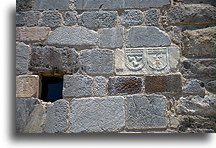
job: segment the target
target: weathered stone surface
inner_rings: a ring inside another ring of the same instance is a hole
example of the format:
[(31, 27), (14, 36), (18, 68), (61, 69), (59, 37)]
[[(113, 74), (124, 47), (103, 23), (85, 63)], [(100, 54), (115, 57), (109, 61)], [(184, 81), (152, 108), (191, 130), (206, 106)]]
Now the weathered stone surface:
[(83, 27), (60, 27), (51, 32), (48, 38), (48, 44), (63, 45), (96, 45), (96, 44), (98, 40), (98, 36), (97, 32), (90, 30), (87, 29)]
[(60, 25), (62, 21), (61, 18), (61, 14), (57, 11), (43, 11), (42, 16), (40, 22), (40, 26), (53, 27), (61, 26)]
[(123, 37), (124, 29), (122, 28), (112, 28), (108, 29), (100, 29), (99, 32), (99, 47), (106, 48), (121, 48), (123, 45)]
[(37, 104), (34, 108), (34, 109), (31, 113), (30, 118), (29, 116), (29, 121), (26, 125), (24, 129), (24, 133), (43, 133), (44, 131), (44, 124), (45, 112), (45, 108), (41, 105), (43, 104)]
[(63, 99), (55, 101), (53, 104), (48, 104), (47, 107), (47, 115), (45, 121), (45, 126), (44, 128), (45, 132), (50, 133), (65, 132), (67, 130), (68, 126), (68, 121), (67, 121), (69, 110), (69, 102)]
[(77, 12), (69, 11), (65, 13), (64, 18), (64, 23), (66, 26), (75, 25), (77, 22)]
[(147, 26), (145, 27), (134, 27), (129, 30), (128, 35), (127, 47), (150, 47), (165, 46), (169, 46), (171, 43), (168, 35), (163, 31), (156, 27), (151, 26)]
[(216, 107), (215, 98), (216, 96), (214, 95), (207, 96), (207, 94), (205, 97), (195, 96), (181, 97), (178, 102), (176, 109), (177, 113), (180, 114), (192, 115), (193, 114), (198, 115), (202, 115), (215, 117), (216, 113)]
[(176, 92), (178, 93), (182, 91), (182, 81), (181, 74), (177, 74), (179, 73), (175, 74), (170, 74), (162, 76), (145, 76), (145, 91), (148, 93), (165, 92)]
[(216, 81), (209, 81), (205, 86), (206, 90), (210, 92), (215, 94), (216, 92)]
[(81, 72), (93, 75), (102, 74), (107, 74), (105, 75), (111, 74), (113, 73), (114, 63), (114, 57), (113, 52), (112, 50), (104, 49), (94, 49), (90, 50), (82, 50), (80, 53), (80, 66)]
[(59, 74), (66, 73), (74, 73), (78, 71), (78, 54), (74, 48), (66, 48), (68, 47), (63, 48), (59, 48), (48, 46), (43, 47), (39, 46), (33, 46), (32, 50), (31, 51), (31, 55), (29, 67), (29, 70), (33, 72), (42, 72), (49, 73), (55, 71), (55, 73), (61, 73)]
[(69, 8), (69, 4), (68, 0), (34, 0), (34, 3), (33, 8), (36, 10), (54, 10), (52, 9), (61, 10), (68, 10)]
[(205, 93), (204, 83), (202, 81), (195, 79), (191, 79), (193, 80), (188, 81), (184, 87), (183, 85), (183, 93), (187, 94), (191, 94), (204, 95)]
[(107, 94), (107, 81), (105, 77), (100, 76), (96, 76), (94, 79), (93, 86), (93, 91), (92, 89), (93, 93), (93, 96), (106, 96)]
[(215, 63), (216, 63), (215, 59), (186, 59), (182, 61), (182, 73), (184, 77), (215, 77), (216, 73)]
[(29, 54), (30, 56), (30, 46), (27, 45), (23, 43), (16, 43), (16, 73), (17, 75), (22, 74), (26, 74), (28, 71), (28, 65), (30, 57)]
[(39, 76), (35, 75), (21, 75), (16, 77), (16, 97), (19, 98), (28, 98), (33, 97), (38, 98), (39, 94)]
[(143, 23), (144, 19), (144, 17), (142, 11), (138, 10), (126, 10), (122, 15), (121, 19), (121, 23), (122, 25), (128, 27), (126, 26), (130, 26), (141, 25)]
[(215, 49), (216, 45), (215, 41), (216, 31), (216, 27), (209, 27), (209, 28), (193, 30), (192, 31), (188, 30), (183, 32), (183, 40), (184, 48), (182, 52), (183, 56), (192, 57), (215, 57)]
[(110, 97), (100, 98), (97, 97), (93, 98), (86, 98), (72, 99), (71, 104), (71, 113), (70, 117), (71, 127), (70, 131), (76, 133), (83, 132), (116, 132), (120, 131), (124, 128), (125, 124), (125, 117), (124, 102), (124, 98), (122, 97)]
[(33, 9), (32, 8), (33, 1), (31, 0), (16, 0), (16, 11), (25, 11)]
[(71, 97), (83, 97), (92, 96), (93, 79), (93, 78), (87, 76), (79, 75), (64, 75), (63, 86), (63, 96), (64, 98)]
[(25, 18), (24, 13), (18, 13), (20, 12), (16, 13), (16, 26), (21, 26), (25, 25)]
[(77, 0), (76, 3), (76, 9), (80, 10), (87, 9), (116, 9), (133, 8), (141, 8), (158, 7), (162, 7), (162, 6), (170, 4), (170, 1), (168, 0), (156, 0), (152, 1), (146, 0), (108, 0), (110, 1), (104, 0)]
[(185, 4), (210, 4), (214, 6), (216, 6), (216, 4), (215, 0), (177, 0), (175, 1), (182, 2)]
[(87, 11), (82, 13), (79, 20), (79, 24), (84, 26), (86, 27), (93, 28), (110, 27), (114, 27), (116, 24), (117, 15), (117, 11)]
[(165, 74), (170, 72), (175, 73), (179, 71), (180, 59), (180, 49), (176, 46), (172, 46), (168, 47), (163, 47), (155, 48), (157, 47), (151, 48), (125, 48), (124, 50), (118, 49), (114, 52), (115, 58), (115, 71), (117, 75), (141, 75), (145, 74), (147, 75), (151, 74), (158, 75)]
[[(20, 99), (16, 99), (16, 133), (23, 133), (25, 130), (27, 123), (28, 125), (30, 121), (31, 123), (31, 120), (34, 116), (34, 112), (33, 114), (31, 113), (35, 111), (34, 110), (39, 103), (40, 102), (36, 99), (32, 98), (24, 98)], [(40, 125), (35, 125), (35, 128), (39, 128)], [(38, 130), (37, 132), (39, 132)]]
[(29, 12), (25, 12), (25, 22), (28, 27), (31, 27), (39, 25), (38, 24), (38, 22), (40, 18), (41, 14), (39, 11), (27, 11)]
[(210, 24), (210, 23), (214, 24), (216, 19), (216, 10), (214, 6), (203, 4), (186, 4), (184, 5), (175, 5), (170, 8), (167, 12), (166, 15), (168, 24), (183, 25), (202, 24)]
[(23, 41), (42, 41), (47, 39), (48, 35), (48, 34), (51, 30), (50, 28), (46, 27), (16, 27), (16, 40)]
[(168, 123), (167, 112), (167, 108), (166, 99), (164, 96), (160, 95), (151, 95), (147, 96), (143, 95), (134, 95), (132, 96), (127, 96), (126, 99), (126, 128), (129, 129), (143, 129), (166, 128), (166, 127)]
[(159, 25), (160, 21), (160, 10), (158, 9), (150, 9), (146, 11), (145, 12), (145, 16), (146, 20), (145, 21), (146, 25)]
[(141, 78), (132, 76), (122, 76), (120, 77), (111, 77), (109, 78), (108, 87), (108, 91), (109, 95), (128, 94), (132, 94), (141, 93), (143, 89), (143, 83)]

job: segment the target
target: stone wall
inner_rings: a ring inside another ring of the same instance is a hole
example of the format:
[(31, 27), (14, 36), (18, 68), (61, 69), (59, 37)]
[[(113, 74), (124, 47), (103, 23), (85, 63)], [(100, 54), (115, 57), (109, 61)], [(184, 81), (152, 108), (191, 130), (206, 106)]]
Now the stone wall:
[[(215, 55), (216, 17), (215, 0), (95, 0), (17, 0), (16, 19), (16, 132), (21, 133), (91, 133), (100, 132), (105, 133), (109, 132), (124, 133), (210, 133), (215, 132), (216, 109), (215, 104), (216, 82)], [(52, 77), (63, 77), (62, 99), (52, 102), (47, 102), (41, 99), (42, 81), (43, 76)]]

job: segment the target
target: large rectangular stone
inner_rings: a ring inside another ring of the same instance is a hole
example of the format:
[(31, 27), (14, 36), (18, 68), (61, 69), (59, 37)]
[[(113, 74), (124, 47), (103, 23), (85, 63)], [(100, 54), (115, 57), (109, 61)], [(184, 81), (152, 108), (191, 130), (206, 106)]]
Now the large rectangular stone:
[(48, 35), (51, 30), (50, 28), (46, 27), (16, 27), (16, 40), (21, 41), (43, 41), (47, 39), (48, 37)]
[(170, 0), (155, 0), (151, 1), (147, 0), (77, 0), (76, 3), (76, 9), (79, 10), (83, 10), (96, 9), (94, 10), (103, 9), (118, 9), (135, 8), (143, 8), (158, 7), (162, 7), (162, 6), (170, 4)]
[(38, 10), (48, 10), (52, 9), (61, 10), (68, 10), (69, 8), (69, 4), (68, 0), (34, 0), (33, 7), (33, 9)]
[(119, 97), (115, 96), (117, 97), (107, 97), (101, 98), (97, 97), (93, 98), (82, 98), (72, 99), (71, 104), (71, 113), (70, 118), (71, 126), (70, 131), (74, 133), (78, 133), (83, 132), (81, 133), (96, 132), (117, 132), (123, 130), (123, 129), (125, 125), (125, 115), (124, 102), (124, 98), (120, 96)]
[(176, 46), (172, 46), (168, 47), (164, 47), (156, 48), (157, 47), (149, 48), (125, 48), (124, 50), (118, 49), (114, 52), (115, 58), (115, 73), (118, 75), (143, 75), (143, 74), (147, 75), (152, 74), (157, 75), (164, 74), (172, 72), (174, 73), (179, 71), (180, 55), (180, 49)]
[(158, 76), (145, 76), (145, 91), (148, 93), (167, 92), (175, 92), (177, 93), (182, 92), (182, 81), (181, 74), (168, 74), (170, 75)]
[(28, 98), (33, 97), (38, 98), (39, 96), (39, 76), (37, 75), (21, 75), (16, 77), (16, 97), (19, 98)]
[(168, 124), (168, 119), (167, 115), (168, 111), (165, 97), (161, 95), (151, 95), (147, 96), (143, 95), (134, 95), (132, 96), (127, 96), (126, 99), (126, 128), (129, 129), (138, 129), (136, 130), (145, 129), (155, 129), (166, 128)]

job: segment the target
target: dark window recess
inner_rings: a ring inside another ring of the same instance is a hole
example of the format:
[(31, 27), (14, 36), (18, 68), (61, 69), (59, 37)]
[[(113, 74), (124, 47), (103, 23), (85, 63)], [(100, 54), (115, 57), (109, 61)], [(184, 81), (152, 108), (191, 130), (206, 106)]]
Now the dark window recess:
[(62, 99), (63, 82), (63, 78), (55, 77), (42, 77), (42, 80), (41, 99), (45, 101), (46, 102), (53, 102), (59, 99)]

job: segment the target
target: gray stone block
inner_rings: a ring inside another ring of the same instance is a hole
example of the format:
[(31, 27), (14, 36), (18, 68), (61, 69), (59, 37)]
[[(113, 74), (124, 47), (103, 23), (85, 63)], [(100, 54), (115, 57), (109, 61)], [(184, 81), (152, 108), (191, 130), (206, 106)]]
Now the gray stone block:
[(39, 18), (40, 20), (41, 13), (37, 11), (27, 11), (29, 12), (25, 12), (25, 21), (27, 26), (30, 27), (37, 26), (38, 24)]
[(16, 9), (17, 13), (19, 11), (27, 11), (32, 9), (33, 4), (33, 0), (16, 0)]
[(122, 25), (128, 27), (126, 26), (130, 26), (141, 25), (143, 23), (144, 19), (144, 17), (142, 11), (138, 10), (125, 10), (123, 14), (122, 13), (121, 22)]
[(179, 25), (185, 25), (206, 24), (210, 24), (210, 23), (214, 24), (216, 20), (216, 11), (215, 7), (210, 5), (204, 4), (187, 4), (183, 5), (175, 5), (171, 7), (170, 8), (165, 14), (167, 21), (168, 24)]
[(93, 78), (87, 76), (79, 75), (64, 75), (63, 86), (63, 96), (64, 98), (73, 97), (83, 97), (92, 96), (93, 79)]
[(24, 13), (18, 13), (20, 12), (16, 13), (16, 26), (21, 26), (25, 25), (25, 17)]
[(110, 27), (114, 27), (116, 24), (117, 15), (117, 11), (87, 11), (82, 13), (79, 20), (79, 24), (84, 26), (86, 27), (93, 28)]
[(75, 25), (77, 22), (77, 12), (69, 11), (65, 13), (64, 18), (64, 23), (66, 26)]
[(206, 90), (212, 93), (216, 94), (216, 80), (212, 81), (207, 82), (207, 84), (205, 86)]
[(134, 95), (132, 96), (127, 96), (126, 99), (126, 128), (129, 129), (155, 129), (166, 128), (168, 123), (167, 112), (168, 111), (167, 108), (166, 99), (164, 96), (160, 95), (151, 95), (147, 96), (143, 95)]
[(122, 28), (112, 28), (108, 29), (100, 29), (99, 32), (99, 47), (106, 48), (121, 48), (123, 45), (123, 39), (124, 29)]
[(31, 118), (31, 114), (34, 110), (34, 109), (39, 103), (40, 102), (36, 99), (32, 98), (26, 98), (28, 99), (22, 98), (18, 98), (20, 99), (16, 99), (16, 133), (23, 133), (27, 124), (28, 124)]
[(16, 73), (17, 75), (22, 74), (27, 74), (28, 72), (28, 67), (30, 56), (30, 46), (27, 45), (23, 43), (16, 43)]
[(177, 0), (175, 1), (182, 2), (185, 4), (210, 4), (214, 6), (216, 6), (216, 4), (215, 0)]
[(187, 30), (183, 32), (183, 36), (182, 40), (183, 44), (183, 48), (182, 55), (188, 57), (215, 57), (216, 55), (215, 49), (216, 45), (215, 41), (216, 39), (216, 27), (208, 27), (208, 28), (192, 30)]
[(109, 75), (113, 73), (114, 65), (114, 57), (113, 52), (112, 50), (104, 49), (93, 49), (91, 50), (82, 50), (80, 53), (80, 69), (82, 73), (84, 73), (92, 75), (96, 75), (100, 74), (105, 75)]
[(66, 131), (68, 127), (68, 123), (67, 118), (68, 120), (69, 106), (69, 102), (63, 99), (55, 101), (53, 104), (48, 104), (47, 107), (47, 111), (46, 109), (47, 115), (45, 120), (45, 124), (44, 131), (47, 133), (55, 133), (59, 132), (62, 133)]
[(70, 117), (71, 127), (70, 131), (74, 133), (99, 132), (116, 132), (120, 131), (124, 128), (125, 124), (125, 117), (124, 102), (124, 98), (122, 97), (110, 97), (100, 98), (97, 97), (93, 98), (86, 98), (72, 99), (71, 104), (71, 113)]
[(216, 102), (215, 98), (216, 96), (214, 95), (206, 95), (205, 97), (195, 96), (182, 97), (180, 98), (176, 107), (176, 111), (178, 114), (195, 115), (202, 115), (215, 117), (216, 113), (216, 108), (215, 110), (216, 105), (215, 100)]
[(107, 94), (107, 81), (105, 77), (100, 76), (96, 76), (94, 79), (93, 86), (93, 91), (92, 89), (93, 93), (93, 96), (98, 96), (96, 97), (102, 96), (106, 96)]
[(160, 10), (158, 9), (150, 9), (146, 11), (145, 12), (145, 16), (146, 20), (145, 21), (146, 25), (159, 25), (160, 21)]
[(210, 77), (214, 78), (216, 75), (216, 70), (215, 66), (216, 62), (214, 58), (212, 58), (207, 59), (186, 59), (182, 61), (182, 65), (181, 72), (182, 73), (184, 77), (189, 78), (199, 78), (203, 77), (206, 78)]
[(164, 46), (168, 46), (172, 43), (171, 42), (169, 38), (168, 34), (156, 27), (151, 26), (148, 26), (144, 27), (134, 27), (129, 30), (128, 35), (127, 47), (151, 47)]
[(54, 71), (57, 73), (61, 74), (64, 73), (74, 73), (78, 71), (78, 55), (75, 49), (73, 48), (66, 48), (68, 47), (63, 48), (59, 48), (48, 46), (43, 47), (39, 46), (33, 46), (32, 50), (31, 51), (31, 55), (30, 59), (29, 70), (33, 72), (39, 72), (50, 73)]
[(87, 29), (83, 27), (59, 27), (50, 33), (48, 39), (48, 44), (57, 45), (80, 45), (78, 46), (84, 45), (88, 46), (89, 45), (96, 45), (96, 44), (98, 41), (98, 36), (97, 32), (90, 30)]
[(156, 0), (152, 1), (146, 0), (108, 0), (110, 1), (104, 0), (77, 0), (76, 3), (76, 9), (80, 10), (99, 9), (117, 9), (134, 8), (143, 8), (158, 7), (162, 7), (162, 6), (170, 4), (170, 0)]
[(33, 8), (36, 10), (54, 10), (52, 9), (61, 10), (68, 10), (69, 8), (69, 4), (68, 0), (34, 0), (34, 3)]
[(195, 79), (191, 79), (193, 80), (189, 80), (185, 85), (184, 87), (183, 85), (183, 93), (188, 94), (189, 94), (204, 95), (205, 93), (204, 83), (202, 81)]
[(57, 11), (44, 11), (42, 14), (40, 22), (40, 26), (52, 27), (56, 27), (61, 25), (62, 21), (61, 14)]
[(141, 93), (143, 89), (143, 80), (141, 78), (132, 76), (123, 76), (119, 77), (111, 77), (109, 78), (108, 87), (108, 91), (109, 95), (113, 95), (126, 94), (132, 94)]

